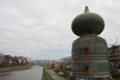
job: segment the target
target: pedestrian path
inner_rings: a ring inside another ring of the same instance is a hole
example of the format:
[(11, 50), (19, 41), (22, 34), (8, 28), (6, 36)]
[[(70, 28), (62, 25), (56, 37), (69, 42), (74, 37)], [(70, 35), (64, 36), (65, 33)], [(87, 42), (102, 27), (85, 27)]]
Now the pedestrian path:
[(65, 79), (59, 76), (59, 75), (54, 72), (54, 70), (49, 70), (57, 79), (61, 80), (65, 80)]

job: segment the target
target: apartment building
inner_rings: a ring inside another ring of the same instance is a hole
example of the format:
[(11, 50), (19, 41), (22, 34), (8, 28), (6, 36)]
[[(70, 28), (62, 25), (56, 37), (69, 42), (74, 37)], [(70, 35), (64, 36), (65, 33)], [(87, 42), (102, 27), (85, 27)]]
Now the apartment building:
[(114, 47), (114, 49), (113, 51), (113, 47), (108, 48), (109, 60), (110, 64), (110, 68), (113, 69), (114, 69), (115, 65), (116, 65), (117, 70), (120, 70), (120, 45), (118, 45)]
[(8, 64), (12, 64), (12, 56), (10, 55), (4, 55), (5, 59), (5, 63)]
[(4, 53), (0, 53), (0, 62), (4, 61), (5, 60)]

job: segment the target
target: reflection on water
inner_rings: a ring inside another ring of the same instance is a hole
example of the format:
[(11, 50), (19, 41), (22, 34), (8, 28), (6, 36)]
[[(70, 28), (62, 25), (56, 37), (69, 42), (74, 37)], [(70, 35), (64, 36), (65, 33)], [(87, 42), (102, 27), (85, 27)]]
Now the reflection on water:
[(43, 71), (43, 67), (37, 66), (33, 66), (32, 69), (21, 71), (10, 72), (9, 71), (10, 75), (4, 76), (0, 76), (0, 80), (41, 80)]

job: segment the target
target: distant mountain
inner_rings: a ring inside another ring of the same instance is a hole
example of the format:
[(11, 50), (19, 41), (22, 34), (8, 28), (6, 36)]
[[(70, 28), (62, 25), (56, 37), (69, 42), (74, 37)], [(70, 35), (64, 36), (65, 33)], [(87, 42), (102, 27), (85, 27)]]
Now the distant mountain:
[(52, 60), (38, 60), (36, 61), (45, 62), (50, 62)]
[[(73, 57), (71, 56), (69, 56), (64, 58), (58, 59), (61, 60), (69, 60)], [(33, 60), (35, 61), (46, 62), (50, 62), (54, 60), (49, 60), (43, 59), (45, 60)], [(56, 60), (55, 59), (55, 61), (56, 61)]]
[(62, 58), (62, 60), (69, 60), (73, 57), (71, 56), (69, 56), (65, 58)]

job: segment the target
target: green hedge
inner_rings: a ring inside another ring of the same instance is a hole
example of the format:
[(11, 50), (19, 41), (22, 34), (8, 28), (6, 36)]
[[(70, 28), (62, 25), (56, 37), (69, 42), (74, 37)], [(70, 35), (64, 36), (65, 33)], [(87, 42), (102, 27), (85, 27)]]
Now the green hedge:
[(120, 78), (120, 71), (111, 70), (111, 74), (113, 78)]

